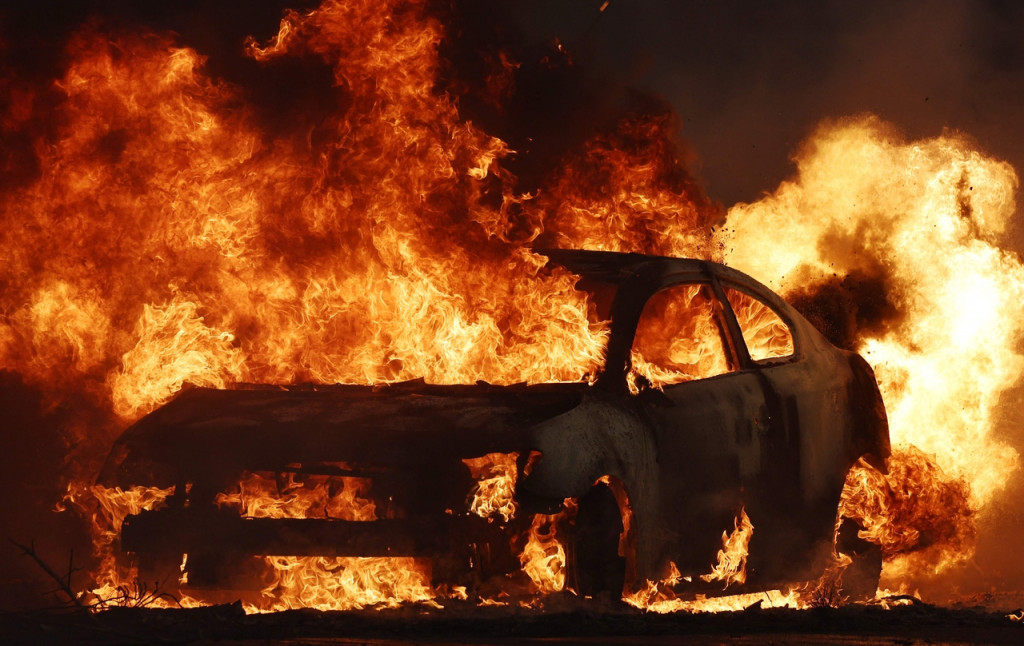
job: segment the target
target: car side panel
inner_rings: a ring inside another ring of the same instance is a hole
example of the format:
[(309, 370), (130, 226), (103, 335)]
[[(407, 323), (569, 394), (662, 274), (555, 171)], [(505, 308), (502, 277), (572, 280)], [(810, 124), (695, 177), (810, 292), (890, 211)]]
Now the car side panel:
[(760, 368), (779, 432), (780, 445), (772, 447), (764, 483), (758, 488), (751, 514), (761, 518), (751, 549), (751, 566), (756, 568), (769, 580), (793, 580), (794, 574), (799, 578), (813, 578), (820, 574), (830, 546), (839, 496), (851, 461), (847, 447), (850, 420), (855, 417), (849, 394), (850, 371), (841, 354), (829, 352), (820, 355), (812, 351), (801, 361)]
[(749, 370), (664, 387), (664, 397), (648, 396), (649, 404), (645, 408), (655, 430), (661, 502), (657, 523), (662, 543), (661, 560), (675, 562), (684, 574), (699, 574), (707, 572), (721, 546), (721, 532), (732, 529), (734, 520), (746, 501), (744, 492), (756, 489), (763, 476), (767, 448), (773, 431), (762, 387), (756, 374)]

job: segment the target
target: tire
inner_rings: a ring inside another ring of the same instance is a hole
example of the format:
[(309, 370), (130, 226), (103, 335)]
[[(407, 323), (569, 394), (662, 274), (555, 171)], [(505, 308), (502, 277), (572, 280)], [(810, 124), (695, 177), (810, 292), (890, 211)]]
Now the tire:
[(576, 592), (581, 596), (621, 598), (625, 579), (626, 565), (625, 558), (619, 555), (619, 542), (623, 527), (621, 514), (614, 495), (608, 485), (602, 483), (595, 486), (579, 500), (572, 545), (574, 584)]

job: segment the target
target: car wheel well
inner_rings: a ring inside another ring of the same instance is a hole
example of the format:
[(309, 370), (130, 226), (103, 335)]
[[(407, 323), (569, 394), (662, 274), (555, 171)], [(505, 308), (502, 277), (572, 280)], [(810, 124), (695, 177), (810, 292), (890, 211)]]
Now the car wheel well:
[(629, 573), (634, 569), (632, 519), (628, 495), (622, 481), (615, 477), (606, 475), (598, 479), (588, 491), (578, 499), (570, 549), (571, 586), (581, 596), (610, 596), (616, 599), (621, 598), (626, 582), (633, 580)]

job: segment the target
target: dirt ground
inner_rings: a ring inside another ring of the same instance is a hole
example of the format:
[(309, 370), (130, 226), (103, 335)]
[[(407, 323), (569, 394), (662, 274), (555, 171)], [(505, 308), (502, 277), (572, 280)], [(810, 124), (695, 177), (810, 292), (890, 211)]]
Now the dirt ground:
[(340, 612), (301, 610), (262, 615), (246, 615), (238, 604), (186, 610), (116, 608), (98, 613), (77, 609), (0, 613), (0, 642), (7, 644), (215, 644), (244, 646), (358, 644), (390, 645), (407, 644), (561, 644), (836, 644), (1024, 644), (1024, 623), (1010, 618), (1021, 613), (978, 606), (939, 607), (921, 603), (886, 610), (878, 606), (852, 606), (803, 610), (774, 609), (712, 614), (648, 614), (624, 605), (566, 600), (557, 607), (539, 610), (449, 605), (443, 609), (412, 605), (393, 610)]

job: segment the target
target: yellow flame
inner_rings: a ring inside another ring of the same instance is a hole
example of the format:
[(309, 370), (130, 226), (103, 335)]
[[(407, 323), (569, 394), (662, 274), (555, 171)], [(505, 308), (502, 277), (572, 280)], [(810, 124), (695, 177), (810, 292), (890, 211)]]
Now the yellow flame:
[(263, 600), (245, 606), (246, 612), (269, 612), (300, 608), (313, 608), (321, 610), (345, 610), (369, 607), (395, 607), (406, 602), (430, 602), (436, 595), (430, 584), (429, 567), (413, 558), (327, 557), (303, 557), (269, 556), (264, 559), (271, 571), (270, 580), (262, 591)]
[(753, 534), (754, 527), (743, 507), (735, 520), (734, 529), (731, 533), (723, 532), (722, 538), (723, 548), (718, 552), (717, 561), (711, 572), (700, 577), (704, 582), (723, 581), (726, 588), (732, 583), (743, 584), (746, 580), (746, 566), (749, 544)]
[(238, 508), (243, 516), (255, 518), (332, 518), (354, 521), (376, 520), (376, 507), (374, 501), (365, 498), (371, 483), (368, 479), (362, 478), (289, 473), (281, 480), (255, 473), (249, 473), (240, 481), (238, 491), (218, 494), (215, 499), (217, 505)]
[(668, 574), (661, 581), (647, 581), (645, 586), (635, 592), (624, 596), (623, 601), (643, 610), (662, 614), (676, 612), (717, 612), (738, 611), (754, 606), (762, 608), (803, 608), (807, 605), (797, 590), (782, 591), (776, 590), (708, 598), (700, 593), (692, 599), (679, 598), (675, 593), (674, 589), (683, 579), (675, 563), (670, 561)]
[(1006, 475), (1019, 467), (1018, 452), (994, 436), (996, 408), (1000, 395), (1017, 382), (1024, 366), (1020, 351), (1024, 321), (1019, 315), (1024, 289), (1024, 267), (1016, 256), (999, 248), (999, 239), (1015, 209), (1016, 174), (1009, 165), (982, 155), (967, 139), (954, 134), (908, 142), (894, 128), (871, 116), (823, 123), (798, 153), (796, 176), (758, 203), (737, 205), (730, 210), (723, 236), (727, 262), (781, 291), (804, 290), (856, 271), (879, 277), (899, 317), (862, 336), (859, 350), (875, 369), (888, 414), (894, 448), (914, 446), (933, 457), (943, 471), (970, 484), (970, 503), (978, 510), (1006, 485)]
[(537, 514), (533, 516), (525, 545), (519, 557), (523, 569), (532, 583), (533, 589), (540, 594), (548, 594), (561, 591), (565, 588), (566, 564), (566, 556), (564, 547), (559, 539), (558, 526), (567, 511), (551, 515)]
[(514, 499), (518, 471), (517, 467), (518, 453), (493, 453), (477, 458), (462, 460), (470, 468), (471, 476), (478, 480), (472, 493), (473, 497), (470, 503), (470, 511), (484, 519), (498, 514), (507, 522), (515, 516), (517, 506)]

